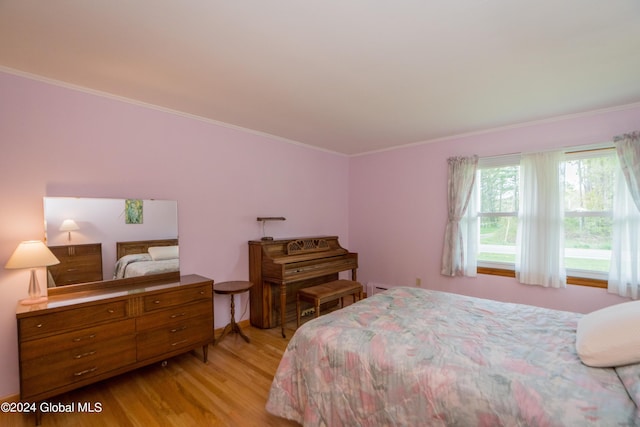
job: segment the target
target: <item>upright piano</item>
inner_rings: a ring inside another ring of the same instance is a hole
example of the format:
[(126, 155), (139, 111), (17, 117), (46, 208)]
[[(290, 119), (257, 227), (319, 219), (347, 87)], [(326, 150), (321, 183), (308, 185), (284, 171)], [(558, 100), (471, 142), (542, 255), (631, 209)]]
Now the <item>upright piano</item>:
[(283, 337), (285, 336), (284, 327), (286, 322), (295, 318), (295, 304), (297, 291), (302, 288), (337, 280), (340, 272), (351, 270), (351, 280), (357, 280), (358, 255), (340, 246), (337, 236), (322, 236), (271, 240), (249, 241), (249, 279), (254, 285), (250, 291), (250, 320), (252, 325), (261, 328), (272, 328), (280, 324)]

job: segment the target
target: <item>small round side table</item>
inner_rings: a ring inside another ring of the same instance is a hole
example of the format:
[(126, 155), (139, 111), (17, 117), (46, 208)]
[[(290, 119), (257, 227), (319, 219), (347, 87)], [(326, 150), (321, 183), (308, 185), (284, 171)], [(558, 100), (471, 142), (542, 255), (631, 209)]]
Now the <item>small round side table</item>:
[(221, 341), (230, 331), (238, 334), (249, 344), (250, 340), (243, 332), (235, 320), (235, 308), (234, 295), (246, 292), (253, 286), (253, 283), (249, 281), (227, 281), (227, 282), (214, 283), (214, 293), (219, 294), (230, 295), (230, 306), (231, 316), (230, 323), (226, 325), (220, 337), (214, 341), (214, 345)]

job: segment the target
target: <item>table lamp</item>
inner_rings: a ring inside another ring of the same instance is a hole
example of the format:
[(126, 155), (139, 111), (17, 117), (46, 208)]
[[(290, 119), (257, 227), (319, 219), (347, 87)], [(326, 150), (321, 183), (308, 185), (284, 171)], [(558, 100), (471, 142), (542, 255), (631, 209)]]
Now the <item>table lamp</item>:
[(68, 233), (68, 241), (71, 241), (71, 231), (79, 230), (79, 227), (76, 222), (72, 219), (65, 219), (61, 225), (59, 229), (61, 231), (67, 231)]
[(25, 241), (20, 243), (7, 262), (4, 268), (11, 269), (31, 269), (31, 273), (29, 287), (29, 298), (20, 301), (21, 304), (37, 304), (47, 300), (47, 296), (42, 296), (36, 273), (36, 268), (58, 264), (59, 260), (55, 256), (42, 241)]

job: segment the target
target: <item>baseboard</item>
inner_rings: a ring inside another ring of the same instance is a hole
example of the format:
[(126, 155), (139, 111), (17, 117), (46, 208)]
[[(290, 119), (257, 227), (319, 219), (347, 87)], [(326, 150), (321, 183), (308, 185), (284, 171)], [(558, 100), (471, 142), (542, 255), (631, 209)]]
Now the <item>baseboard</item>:
[(250, 320), (248, 319), (246, 319), (239, 322), (238, 323), (239, 326), (242, 327), (246, 327), (250, 326)]
[[(245, 320), (238, 321), (237, 324), (242, 328), (249, 327), (250, 325), (250, 321), (249, 319), (245, 319)], [(223, 332), (223, 331), (226, 326), (226, 325), (219, 328), (214, 329), (214, 333), (216, 336)]]
[(369, 281), (365, 287), (366, 291), (367, 294), (372, 296), (376, 294), (377, 293), (382, 292), (389, 289), (393, 287), (392, 285), (380, 283), (370, 282)]
[(20, 401), (20, 397), (19, 394), (13, 394), (15, 395), (11, 395), (4, 397), (0, 398), (0, 403), (11, 402), (18, 402)]

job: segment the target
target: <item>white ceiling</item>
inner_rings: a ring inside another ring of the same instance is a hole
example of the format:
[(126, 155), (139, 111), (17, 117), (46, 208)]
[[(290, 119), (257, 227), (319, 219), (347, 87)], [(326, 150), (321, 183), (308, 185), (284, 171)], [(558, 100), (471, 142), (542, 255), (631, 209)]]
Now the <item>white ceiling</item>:
[(640, 102), (640, 0), (133, 0), (0, 0), (0, 66), (226, 123), (340, 153), (355, 154), (569, 114), (575, 114)]

